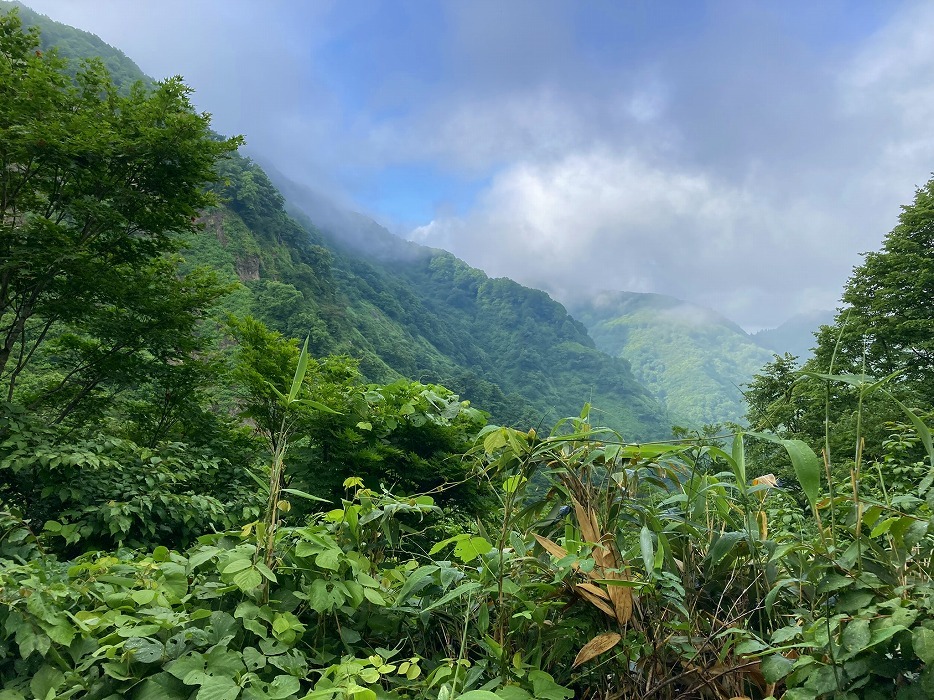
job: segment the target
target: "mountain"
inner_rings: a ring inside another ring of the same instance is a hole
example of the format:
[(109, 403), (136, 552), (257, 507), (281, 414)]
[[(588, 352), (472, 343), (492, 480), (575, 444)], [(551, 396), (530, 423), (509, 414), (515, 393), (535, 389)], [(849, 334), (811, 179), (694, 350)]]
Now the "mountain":
[[(490, 391), (490, 383), (509, 397), (522, 397), (536, 422), (552, 423), (557, 418), (576, 414), (586, 401), (594, 405), (594, 422), (616, 428), (631, 438), (666, 435), (669, 427), (667, 414), (633, 376), (628, 363), (599, 351), (583, 325), (544, 292), (528, 288), (506, 278), (493, 279), (447, 252), (402, 240), (369, 218), (341, 208), (315, 192), (279, 176), (277, 182), (297, 219), (313, 223), (332, 253), (340, 284), (353, 310), (361, 306), (367, 311), (357, 315), (365, 325), (387, 317), (403, 327), (408, 334), (407, 347), (422, 349), (389, 362), (393, 368), (417, 377), (424, 375), (469, 397), (480, 396), (478, 404), (488, 408), (490, 400), (503, 401)], [(384, 358), (399, 350), (384, 344), (374, 352)]]
[(137, 81), (149, 85), (152, 81), (139, 67), (120, 50), (108, 44), (94, 34), (54, 21), (47, 17), (36, 12), (19, 2), (0, 0), (0, 13), (5, 13), (17, 8), (24, 27), (37, 27), (41, 30), (40, 45), (45, 52), (54, 46), (63, 57), (77, 59), (100, 58), (118, 85), (128, 86)]
[(754, 341), (761, 346), (778, 354), (790, 353), (799, 358), (803, 363), (812, 353), (812, 349), (816, 344), (815, 334), (820, 326), (832, 324), (835, 317), (835, 312), (831, 310), (820, 310), (796, 315), (775, 328), (761, 330), (751, 336)]
[(584, 323), (600, 350), (628, 360), (636, 377), (666, 406), (675, 421), (694, 427), (727, 421), (742, 422), (746, 410), (741, 388), (771, 357), (771, 353), (757, 344), (741, 327), (712, 310), (664, 295), (628, 292), (605, 292), (591, 300), (573, 305), (570, 311)]
[[(544, 292), (528, 288), (508, 279), (493, 279), (446, 252), (402, 241), (370, 219), (339, 207), (308, 190), (290, 183), (285, 197), (273, 184), (264, 170), (250, 159), (239, 155), (219, 164), (220, 181), (214, 188), (224, 204), (202, 214), (203, 233), (189, 238), (184, 266), (209, 266), (234, 289), (214, 315), (221, 327), (226, 314), (251, 314), (287, 336), (309, 339), (309, 347), (316, 355), (343, 354), (356, 358), (366, 379), (383, 383), (402, 377), (443, 384), (490, 413), (497, 423), (549, 427), (562, 417), (578, 414), (585, 403), (593, 404), (593, 422), (620, 430), (627, 439), (643, 440), (668, 436), (670, 425), (666, 411), (634, 377), (627, 362), (599, 351), (583, 326)], [(39, 26), (46, 40), (69, 59), (100, 56), (123, 86), (135, 80), (150, 81), (124, 54), (91, 35), (20, 8), (25, 23)]]

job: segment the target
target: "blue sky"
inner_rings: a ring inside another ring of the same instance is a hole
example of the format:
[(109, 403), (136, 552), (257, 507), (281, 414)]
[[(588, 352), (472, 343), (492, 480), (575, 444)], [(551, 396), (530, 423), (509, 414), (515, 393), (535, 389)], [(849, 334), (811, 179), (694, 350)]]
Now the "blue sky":
[(903, 205), (934, 168), (934, 4), (927, 2), (790, 2), (535, 1), (249, 2), (238, 0), (36, 0), (26, 4), (61, 21), (92, 31), (124, 51), (154, 77), (183, 74), (196, 91), (196, 101), (225, 133), (245, 133), (251, 151), (283, 173), (373, 217), (400, 235), (451, 251), (493, 275), (509, 276), (569, 301), (607, 288), (665, 293), (713, 307), (750, 329), (774, 325), (796, 312), (833, 307), (860, 253), (877, 248)]

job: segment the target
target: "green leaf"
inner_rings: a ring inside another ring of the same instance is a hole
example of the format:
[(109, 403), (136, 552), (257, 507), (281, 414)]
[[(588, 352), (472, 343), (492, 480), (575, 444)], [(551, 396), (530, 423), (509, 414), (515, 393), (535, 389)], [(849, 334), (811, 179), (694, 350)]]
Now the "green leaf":
[(516, 685), (507, 685), (498, 689), (495, 694), (502, 700), (533, 700), (532, 694)]
[(647, 526), (643, 525), (640, 532), (640, 544), (641, 554), (647, 575), (653, 571), (655, 566), (655, 559), (653, 538), (652, 533)]
[(500, 700), (500, 698), (493, 692), (482, 690), (472, 690), (457, 696), (456, 696), (455, 700)]
[(397, 594), (394, 604), (398, 606), (404, 603), (408, 598), (416, 589), (416, 587), (426, 583), (425, 579), (440, 569), (437, 565), (423, 565), (411, 573)]
[(464, 563), (468, 563), (492, 550), (493, 546), (489, 541), (482, 537), (478, 536), (472, 536), (457, 543), (454, 550), (454, 554)]
[(780, 654), (774, 654), (762, 660), (760, 669), (766, 682), (769, 683), (776, 683), (790, 673), (794, 666), (794, 661)]
[(307, 492), (292, 488), (281, 488), (281, 492), (285, 493), (316, 502), (331, 503), (331, 501), (308, 493)]
[(752, 432), (749, 435), (775, 443), (784, 447), (791, 460), (796, 477), (814, 513), (817, 512), (816, 504), (820, 493), (820, 486), (821, 464), (819, 458), (807, 444), (800, 440), (794, 440), (782, 439), (770, 433)]
[(341, 413), (324, 404), (310, 399), (302, 399), (294, 401), (301, 405), (305, 405), (318, 411), (334, 415), (341, 415)]
[(375, 605), (382, 606), (386, 606), (386, 601), (380, 592), (375, 589), (367, 587), (363, 589), (364, 597), (369, 601)]
[(722, 532), (709, 551), (708, 557), (711, 566), (715, 566), (740, 542), (745, 540), (747, 536), (745, 532), (734, 532)]
[(574, 694), (571, 690), (556, 683), (551, 675), (543, 671), (537, 670), (529, 671), (528, 679), (532, 681), (533, 687), (533, 694), (537, 700), (564, 700), (568, 698), (572, 698)]
[(315, 561), (316, 564), (323, 569), (334, 571), (338, 571), (340, 567), (340, 561), (343, 556), (342, 550), (334, 548), (324, 551), (316, 556)]
[(139, 637), (134, 637), (126, 640), (124, 644), (124, 649), (133, 652), (133, 658), (140, 663), (153, 663), (162, 660), (165, 650), (163, 643), (157, 641)]
[(246, 569), (252, 566), (252, 560), (248, 558), (236, 559), (226, 565), (221, 572), (223, 574), (232, 574)]
[(33, 677), (30, 683), (30, 690), (38, 700), (49, 700), (55, 697), (55, 691), (65, 682), (65, 676), (61, 671), (49, 665), (43, 664)]
[(166, 667), (166, 671), (177, 678), (183, 680), (195, 671), (203, 671), (205, 667), (205, 663), (202, 655), (197, 652), (190, 652), (171, 662)]
[(315, 579), (312, 584), (308, 592), (309, 599), (308, 601), (311, 608), (320, 614), (330, 610), (331, 606), (331, 598), (328, 590), (326, 581), (322, 579)]
[(233, 679), (221, 676), (206, 676), (196, 697), (196, 700), (235, 700), (239, 697), (241, 689)]
[(271, 700), (284, 700), (292, 695), (297, 694), (300, 690), (300, 681), (293, 676), (287, 675), (278, 675), (266, 688), (266, 693)]
[(233, 583), (241, 590), (245, 592), (251, 591), (257, 587), (262, 583), (263, 577), (256, 568), (251, 566), (251, 567), (237, 573), (233, 578)]
[(913, 425), (927, 452), (931, 466), (931, 470), (923, 481), (919, 490), (922, 493), (928, 489), (934, 481), (934, 444), (930, 430), (918, 416), (909, 408), (890, 394), (888, 394), (892, 399), (907, 416)]
[(841, 638), (844, 647), (849, 651), (854, 653), (864, 650), (869, 644), (871, 639), (870, 622), (868, 619), (854, 619), (846, 625)]
[(256, 568), (263, 577), (268, 580), (275, 583), (278, 580), (272, 570), (263, 563), (258, 561), (255, 565)]
[(287, 403), (292, 403), (297, 398), (306, 374), (309, 359), (308, 350), (308, 345), (309, 339), (307, 336), (301, 351), (297, 365), (287, 399)]
[(735, 434), (732, 445), (732, 465), (737, 484), (740, 490), (744, 493), (746, 486), (745, 456), (743, 438), (742, 432)]
[(917, 627), (912, 634), (912, 646), (917, 657), (925, 664), (934, 664), (934, 630), (922, 627)]
[(481, 588), (482, 584), (478, 582), (467, 582), (450, 591), (435, 602), (422, 610), (426, 612), (446, 604), (456, 598), (461, 597)]

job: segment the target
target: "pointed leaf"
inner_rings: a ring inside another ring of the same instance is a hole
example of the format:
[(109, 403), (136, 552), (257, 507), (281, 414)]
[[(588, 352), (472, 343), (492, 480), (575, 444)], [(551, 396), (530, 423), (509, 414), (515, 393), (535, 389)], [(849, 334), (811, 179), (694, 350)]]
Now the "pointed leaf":
[(309, 357), (308, 356), (308, 346), (309, 338), (306, 337), (293, 378), (292, 384), (287, 399), (288, 404), (295, 401), (301, 388), (307, 369)]
[(590, 660), (611, 649), (617, 645), (621, 639), (621, 634), (610, 632), (599, 635), (588, 642), (578, 653), (571, 667), (574, 668)]

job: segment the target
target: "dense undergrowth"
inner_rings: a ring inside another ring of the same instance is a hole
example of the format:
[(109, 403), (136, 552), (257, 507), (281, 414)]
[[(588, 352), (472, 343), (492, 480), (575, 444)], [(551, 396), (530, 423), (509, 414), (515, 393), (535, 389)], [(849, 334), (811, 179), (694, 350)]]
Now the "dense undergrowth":
[[(230, 514), (232, 529), (204, 533), (186, 550), (152, 536), (148, 547), (86, 551), (72, 558), (59, 556), (83, 529), (26, 521), (5, 505), (0, 534), (0, 678), (3, 698), (402, 698), (650, 698), (763, 697), (925, 698), (934, 690), (934, 593), (930, 576), (933, 454), (928, 429), (914, 419), (886, 447), (885, 463), (853, 467), (852, 483), (829, 491), (817, 455), (797, 440), (783, 443), (795, 466), (801, 491), (788, 493), (770, 477), (746, 474), (745, 443), (774, 436), (734, 436), (730, 448), (689, 442), (629, 446), (607, 431), (589, 427), (586, 412), (546, 437), (497, 426), (486, 426), (467, 456), (472, 479), (489, 482), (500, 505), (467, 527), (446, 520), (431, 495), (395, 496), (351, 477), (339, 504), (295, 518), (290, 505), (307, 494), (283, 490), (265, 508), (257, 498), (252, 519)], [(285, 418), (305, 400), (301, 381), (280, 397)], [(920, 441), (930, 461), (914, 462)], [(901, 468), (913, 476), (888, 481)]]

